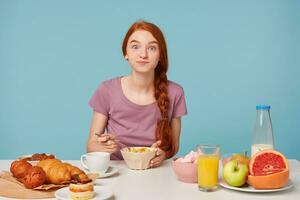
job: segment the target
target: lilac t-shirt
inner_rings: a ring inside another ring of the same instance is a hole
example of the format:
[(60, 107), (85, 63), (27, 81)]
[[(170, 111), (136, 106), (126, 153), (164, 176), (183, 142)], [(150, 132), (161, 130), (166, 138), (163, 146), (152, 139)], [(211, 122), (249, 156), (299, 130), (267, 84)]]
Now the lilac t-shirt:
[[(157, 122), (161, 117), (160, 111), (156, 102), (146, 105), (139, 105), (132, 102), (124, 95), (121, 85), (121, 76), (110, 80), (105, 81), (99, 86), (90, 100), (89, 104), (93, 109), (94, 111), (102, 114), (108, 117), (108, 122), (106, 128), (107, 132), (115, 135), (120, 141), (120, 148), (134, 146), (151, 146), (155, 141), (155, 133)], [(186, 106), (183, 88), (179, 85), (169, 80), (168, 85), (168, 93), (170, 101), (169, 114), (169, 119), (182, 116), (187, 114)], [(123, 159), (119, 150), (116, 153), (112, 154), (111, 159)]]

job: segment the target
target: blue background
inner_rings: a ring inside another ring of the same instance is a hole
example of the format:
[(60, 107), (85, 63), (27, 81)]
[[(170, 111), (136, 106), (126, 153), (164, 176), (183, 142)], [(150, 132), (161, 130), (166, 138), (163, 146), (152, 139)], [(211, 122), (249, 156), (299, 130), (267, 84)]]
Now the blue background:
[(167, 40), (170, 60), (170, 67), (168, 78), (177, 82), (184, 87), (189, 114), (183, 120), (179, 155), (186, 154), (200, 143), (217, 143), (221, 145), (222, 153), (250, 151), (252, 133), (255, 121), (257, 104), (268, 104), (272, 106), (271, 110), (276, 148), (291, 158), (300, 159), (300, 122), (300, 76), (300, 5), (299, 1), (285, 0), (254, 0), (242, 1), (238, 0), (218, 1), (211, 0), (203, 1), (196, 0), (179, 3), (158, 0), (150, 1), (32, 1), (0, 0), (0, 149), (0, 159), (14, 159), (20, 155), (41, 152), (55, 153), (60, 159), (78, 159), (85, 150), (92, 113), (88, 105), (89, 99), (101, 81), (129, 73), (130, 67), (122, 57), (121, 48), (122, 39), (131, 24), (140, 19), (145, 19), (158, 25), (163, 31)]

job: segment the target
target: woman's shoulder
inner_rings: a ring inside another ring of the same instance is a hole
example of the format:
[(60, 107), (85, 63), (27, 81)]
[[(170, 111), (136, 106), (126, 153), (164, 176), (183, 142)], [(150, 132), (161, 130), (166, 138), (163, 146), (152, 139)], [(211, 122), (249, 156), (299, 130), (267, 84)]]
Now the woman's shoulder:
[(180, 94), (184, 93), (184, 89), (183, 88), (180, 84), (170, 80), (168, 80), (168, 92), (171, 93)]
[(107, 88), (113, 88), (118, 86), (119, 82), (121, 77), (116, 77), (106, 80), (102, 81), (99, 86), (99, 87), (103, 87), (103, 86)]

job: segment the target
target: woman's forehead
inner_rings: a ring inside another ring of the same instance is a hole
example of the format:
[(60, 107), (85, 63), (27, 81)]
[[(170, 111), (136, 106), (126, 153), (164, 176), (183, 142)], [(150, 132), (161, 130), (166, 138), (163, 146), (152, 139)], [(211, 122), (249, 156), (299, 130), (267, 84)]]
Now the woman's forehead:
[(128, 43), (134, 42), (147, 43), (157, 43), (157, 41), (153, 35), (148, 31), (144, 30), (138, 30), (134, 32), (133, 32), (129, 38), (128, 41)]

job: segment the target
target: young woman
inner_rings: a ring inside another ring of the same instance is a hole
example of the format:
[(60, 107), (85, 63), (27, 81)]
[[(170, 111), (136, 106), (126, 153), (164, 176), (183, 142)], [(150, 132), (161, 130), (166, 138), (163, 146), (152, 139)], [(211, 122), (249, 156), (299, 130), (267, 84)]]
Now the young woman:
[(186, 115), (187, 113), (183, 88), (179, 85), (167, 80), (168, 60), (166, 43), (162, 32), (157, 26), (151, 23), (143, 21), (139, 21), (132, 25), (125, 36), (122, 47), (123, 55), (130, 65), (132, 69), (130, 74), (126, 76), (118, 77), (105, 81), (99, 86), (89, 102), (89, 104), (94, 110), (87, 147), (87, 152), (96, 151), (103, 151), (112, 153), (110, 159), (123, 159), (119, 149), (124, 147), (141, 146), (151, 146), (157, 148), (156, 157), (151, 160), (150, 167), (157, 167), (167, 158), (171, 157), (178, 152), (181, 126), (181, 116)]

